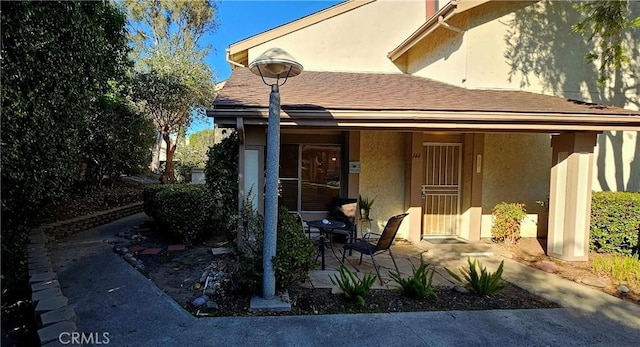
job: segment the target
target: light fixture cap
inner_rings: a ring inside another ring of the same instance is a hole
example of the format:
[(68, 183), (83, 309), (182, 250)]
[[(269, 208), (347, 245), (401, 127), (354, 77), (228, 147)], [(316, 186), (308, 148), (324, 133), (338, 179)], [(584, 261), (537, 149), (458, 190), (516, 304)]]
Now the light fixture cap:
[(259, 76), (269, 78), (276, 78), (293, 77), (299, 75), (303, 70), (303, 66), (295, 60), (292, 56), (282, 49), (278, 48), (271, 48), (262, 54), (249, 64), (249, 68), (251, 72)]

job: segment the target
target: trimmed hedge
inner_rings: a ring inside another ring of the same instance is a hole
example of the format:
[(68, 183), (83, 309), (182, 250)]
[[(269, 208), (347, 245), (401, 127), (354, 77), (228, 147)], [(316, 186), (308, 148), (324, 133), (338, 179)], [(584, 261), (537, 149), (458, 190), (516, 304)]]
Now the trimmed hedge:
[(204, 185), (190, 185), (180, 185), (150, 186), (145, 189), (144, 193), (145, 203), (144, 208), (145, 212), (152, 217), (168, 232), (171, 237), (183, 237), (187, 243), (194, 240), (210, 235), (212, 231), (213, 207), (213, 200)]
[(157, 218), (157, 212), (158, 210), (155, 203), (156, 196), (159, 192), (168, 187), (165, 185), (157, 184), (155, 185), (151, 185), (145, 186), (142, 193), (144, 206), (143, 207), (144, 212), (149, 216), (153, 218)]
[(590, 250), (602, 253), (612, 253), (631, 254), (634, 249), (638, 247), (638, 238), (640, 231), (640, 193), (618, 192), (594, 192), (592, 199), (591, 214), (590, 237)]

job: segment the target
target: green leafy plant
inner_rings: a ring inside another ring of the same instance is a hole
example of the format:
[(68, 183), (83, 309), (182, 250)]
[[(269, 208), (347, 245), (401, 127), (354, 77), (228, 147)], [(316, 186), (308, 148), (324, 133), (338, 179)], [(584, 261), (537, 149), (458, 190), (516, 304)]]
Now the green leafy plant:
[(375, 199), (364, 198), (360, 195), (359, 194), (358, 205), (359, 205), (361, 218), (365, 219), (369, 219), (370, 215), (370, 211), (374, 203)]
[(342, 262), (339, 272), (339, 277), (336, 275), (329, 275), (331, 282), (342, 290), (344, 296), (348, 299), (355, 300), (363, 307), (365, 306), (365, 299), (370, 293), (371, 287), (377, 278), (378, 277), (370, 273), (365, 274), (362, 279), (357, 278), (351, 270), (349, 270)]
[(640, 260), (638, 255), (631, 256), (623, 255), (614, 255), (612, 256), (594, 256), (592, 263), (592, 272), (596, 274), (601, 274), (613, 277), (615, 279), (621, 282), (632, 282), (640, 285)]
[(509, 203), (501, 202), (492, 209), (493, 221), (491, 231), (493, 238), (496, 242), (510, 243), (512, 244), (517, 242), (520, 238), (520, 228), (522, 222), (526, 216), (526, 208), (524, 204), (520, 203)]
[(237, 133), (233, 132), (230, 136), (224, 139), (219, 143), (215, 145), (207, 152), (208, 160), (205, 167), (205, 173), (206, 185), (214, 199), (215, 203), (215, 208), (213, 222), (213, 227), (220, 230), (231, 230), (235, 228), (238, 212), (238, 164), (239, 142)]
[(590, 250), (602, 253), (616, 253), (630, 255), (636, 248), (636, 252), (640, 252), (639, 234), (640, 232), (640, 193), (622, 192), (594, 192), (592, 198), (590, 232)]
[(429, 263), (425, 263), (421, 257), (419, 266), (417, 269), (412, 263), (413, 274), (406, 279), (401, 278), (400, 273), (389, 272), (390, 277), (401, 286), (405, 295), (417, 299), (422, 300), (428, 297), (438, 297), (432, 285), (432, 281), (435, 271), (433, 268), (428, 268)]
[[(290, 214), (286, 208), (281, 206), (278, 217), (278, 229), (276, 249), (276, 255), (272, 260), (276, 281), (276, 288), (287, 288), (293, 284), (307, 279), (309, 272), (315, 267), (318, 249), (310, 239), (303, 233), (302, 226), (294, 215)], [(232, 277), (237, 290), (245, 292), (259, 292), (263, 274), (262, 257), (264, 230), (264, 219), (253, 208), (251, 192), (248, 197), (244, 202), (241, 216), (242, 230), (242, 246), (237, 248), (239, 256), (238, 267)]]
[(149, 216), (153, 218), (158, 218), (158, 211), (157, 207), (155, 203), (157, 194), (164, 189), (169, 187), (166, 185), (157, 184), (155, 185), (149, 185), (145, 186), (142, 193), (143, 201), (143, 209), (145, 213)]
[(306, 280), (310, 271), (316, 266), (316, 261), (318, 249), (303, 231), (302, 226), (298, 219), (295, 215), (289, 213), (285, 207), (280, 207), (279, 211), (276, 255), (272, 260), (276, 278), (276, 285), (280, 288), (286, 288), (295, 283)]
[[(171, 237), (182, 237), (188, 245), (192, 240), (201, 238), (213, 231), (211, 227), (211, 217), (213, 214), (213, 200), (204, 186), (200, 185), (172, 185), (166, 188), (159, 188), (153, 197), (153, 210), (152, 215), (157, 222), (166, 230)], [(151, 195), (153, 190), (152, 188), (147, 194)]]
[(235, 218), (239, 218), (242, 226), (239, 231), (238, 242), (234, 243), (238, 257), (236, 269), (231, 273), (232, 283), (236, 290), (246, 293), (254, 293), (259, 292), (263, 273), (262, 260), (263, 235), (264, 225), (264, 219), (253, 207), (253, 200), (254, 196), (251, 189), (243, 203), (241, 214)]
[(471, 291), (479, 295), (489, 295), (505, 287), (505, 283), (501, 279), (503, 271), (504, 261), (501, 262), (496, 272), (494, 273), (488, 272), (479, 261), (476, 264), (476, 260), (472, 261), (468, 257), (467, 259), (469, 270), (462, 267), (459, 270), (462, 276), (461, 277), (449, 269), (445, 268), (449, 275), (462, 284)]

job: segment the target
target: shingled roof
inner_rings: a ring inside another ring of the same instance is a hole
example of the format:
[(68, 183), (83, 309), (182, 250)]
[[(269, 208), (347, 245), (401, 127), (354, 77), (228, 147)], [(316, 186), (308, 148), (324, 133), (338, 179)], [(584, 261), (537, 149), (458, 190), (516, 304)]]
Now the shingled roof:
[[(573, 114), (622, 115), (640, 116), (640, 112), (632, 111), (621, 108), (588, 103), (551, 96), (521, 91), (493, 90), (474, 90), (458, 87), (425, 78), (402, 74), (358, 73), (305, 71), (299, 76), (289, 79), (280, 90), (283, 110), (294, 109), (413, 111), (495, 112)], [(248, 69), (241, 68), (234, 71), (214, 101), (214, 109), (241, 108), (268, 108), (269, 92), (259, 77), (252, 74)]]

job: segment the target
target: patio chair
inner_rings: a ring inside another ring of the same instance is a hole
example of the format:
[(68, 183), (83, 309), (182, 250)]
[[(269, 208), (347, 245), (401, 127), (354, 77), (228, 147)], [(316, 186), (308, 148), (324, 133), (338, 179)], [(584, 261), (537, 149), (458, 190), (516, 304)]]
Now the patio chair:
[(290, 214), (295, 215), (296, 218), (300, 224), (302, 232), (305, 233), (307, 233), (308, 237), (311, 238), (311, 234), (310, 227), (306, 225), (306, 223), (303, 219), (300, 213), (296, 211), (289, 211)]
[[(374, 256), (383, 252), (388, 251), (394, 264), (397, 273), (400, 273), (390, 248), (398, 231), (402, 221), (409, 214), (401, 214), (392, 217), (389, 219), (384, 228), (382, 234), (368, 233), (361, 239), (353, 243), (348, 243), (344, 245), (344, 248), (342, 261), (344, 262), (347, 250), (361, 252), (359, 265), (362, 263), (362, 259), (364, 254), (371, 256), (372, 262), (376, 271), (381, 284), (383, 284), (378, 265), (375, 260)], [(376, 235), (380, 236), (375, 244), (370, 241), (367, 235)]]

